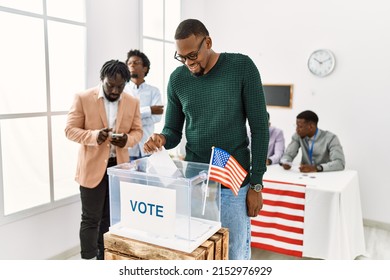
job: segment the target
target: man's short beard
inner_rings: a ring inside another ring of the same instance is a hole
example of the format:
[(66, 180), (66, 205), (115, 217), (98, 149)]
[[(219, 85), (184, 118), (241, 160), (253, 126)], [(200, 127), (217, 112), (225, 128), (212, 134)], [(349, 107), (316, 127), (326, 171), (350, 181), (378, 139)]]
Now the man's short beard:
[(139, 77), (137, 73), (131, 73), (131, 78), (138, 78)]
[(193, 73), (192, 71), (191, 73), (193, 76), (198, 77), (203, 76), (205, 71), (205, 67), (204, 69), (201, 65), (200, 67), (200, 71)]
[(109, 102), (114, 102), (118, 100), (120, 96), (119, 94), (119, 96), (115, 96), (115, 98), (112, 98), (108, 93), (107, 95), (104, 91), (105, 98), (106, 97)]

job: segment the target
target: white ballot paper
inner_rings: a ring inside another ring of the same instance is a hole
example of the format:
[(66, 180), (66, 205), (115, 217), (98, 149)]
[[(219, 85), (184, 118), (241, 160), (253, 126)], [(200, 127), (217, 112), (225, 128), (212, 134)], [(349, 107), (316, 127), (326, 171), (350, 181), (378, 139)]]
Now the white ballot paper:
[(147, 173), (160, 175), (166, 177), (174, 177), (172, 178), (182, 177), (181, 173), (172, 159), (163, 146), (162, 150), (154, 153), (149, 157), (148, 158), (148, 162)]

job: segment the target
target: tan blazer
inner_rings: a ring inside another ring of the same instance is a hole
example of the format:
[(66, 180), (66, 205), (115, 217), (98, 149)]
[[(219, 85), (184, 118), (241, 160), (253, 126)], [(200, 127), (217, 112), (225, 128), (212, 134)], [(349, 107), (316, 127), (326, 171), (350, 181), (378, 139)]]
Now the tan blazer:
[[(103, 98), (98, 99), (100, 86), (98, 86), (76, 94), (73, 104), (68, 114), (65, 132), (67, 138), (81, 144), (79, 152), (75, 180), (82, 186), (90, 188), (96, 187), (102, 179), (105, 173), (110, 152), (110, 145), (109, 138), (99, 146), (97, 143), (97, 137), (100, 129), (108, 127), (107, 120)], [(128, 94), (122, 93), (118, 106), (116, 125), (116, 133), (126, 133), (128, 137), (126, 146), (122, 148), (116, 147), (116, 155), (118, 164), (129, 161), (128, 147), (132, 147), (141, 140), (143, 134), (140, 113), (140, 107), (139, 100), (133, 97)]]

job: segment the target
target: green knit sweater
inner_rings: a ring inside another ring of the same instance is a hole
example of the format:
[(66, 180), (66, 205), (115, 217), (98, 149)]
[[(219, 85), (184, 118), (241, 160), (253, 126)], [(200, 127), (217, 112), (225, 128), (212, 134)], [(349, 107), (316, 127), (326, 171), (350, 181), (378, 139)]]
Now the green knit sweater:
[[(195, 162), (209, 163), (213, 146), (224, 149), (236, 159), (249, 174), (242, 185), (246, 185), (249, 181), (254, 184), (261, 183), (263, 175), (266, 170), (266, 164), (269, 135), (268, 123), (265, 100), (259, 72), (252, 60), (247, 55), (228, 53), (221, 53), (216, 65), (206, 74), (195, 78), (184, 65), (179, 67), (171, 74), (168, 86), (168, 100), (165, 123), (162, 133), (166, 138), (165, 149), (171, 149), (178, 145), (182, 136), (183, 127), (185, 123), (185, 134), (187, 139), (185, 160)], [(251, 166), (251, 159), (246, 129), (246, 120), (248, 120), (251, 132), (252, 169)]]

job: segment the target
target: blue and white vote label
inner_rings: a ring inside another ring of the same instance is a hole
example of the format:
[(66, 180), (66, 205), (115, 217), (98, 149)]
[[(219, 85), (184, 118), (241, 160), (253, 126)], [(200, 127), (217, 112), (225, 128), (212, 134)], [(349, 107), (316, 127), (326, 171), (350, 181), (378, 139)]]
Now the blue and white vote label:
[(176, 207), (176, 191), (172, 189), (142, 185), (140, 184), (120, 181), (121, 220), (122, 226), (127, 226), (131, 229), (140, 230), (168, 237), (173, 237), (175, 233)]

